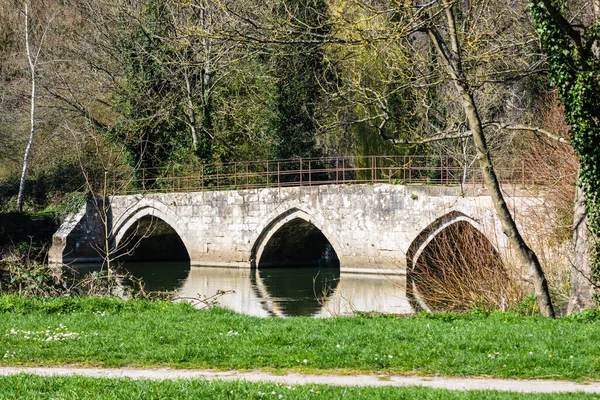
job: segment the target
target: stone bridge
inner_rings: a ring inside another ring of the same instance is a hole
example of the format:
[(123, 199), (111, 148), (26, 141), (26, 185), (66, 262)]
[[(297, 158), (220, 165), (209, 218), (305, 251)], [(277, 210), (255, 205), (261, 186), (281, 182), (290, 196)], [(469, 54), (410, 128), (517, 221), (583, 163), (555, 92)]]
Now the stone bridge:
[[(114, 255), (132, 255), (141, 259), (161, 259), (180, 258), (189, 259), (192, 266), (215, 266), (241, 268), (259, 268), (274, 265), (312, 265), (326, 263), (339, 264), (341, 273), (404, 274), (434, 237), (450, 225), (461, 222), (488, 238), (502, 256), (511, 252), (500, 228), (490, 198), (483, 189), (472, 189), (462, 196), (459, 187), (379, 184), (332, 185), (217, 191), (111, 196), (105, 209), (107, 218), (103, 218), (102, 204), (91, 199), (79, 213), (68, 218), (54, 236), (49, 258), (54, 263), (92, 262), (102, 260), (105, 254), (104, 225), (105, 219), (109, 246)], [(506, 197), (513, 210), (518, 210), (517, 223), (526, 218), (529, 210), (539, 204), (539, 199), (514, 195)]]

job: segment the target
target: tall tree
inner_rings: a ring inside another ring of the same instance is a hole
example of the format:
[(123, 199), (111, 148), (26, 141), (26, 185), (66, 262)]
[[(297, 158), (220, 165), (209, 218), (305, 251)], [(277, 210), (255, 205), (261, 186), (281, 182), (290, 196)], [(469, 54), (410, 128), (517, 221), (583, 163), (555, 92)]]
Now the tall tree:
[(24, 22), (25, 53), (29, 70), (30, 78), (30, 104), (29, 137), (23, 159), (23, 166), (20, 180), (16, 206), (19, 213), (23, 211), (23, 207), (25, 186), (30, 159), (32, 147), (36, 130), (36, 100), (38, 65), (48, 24), (40, 38), (36, 49), (31, 41), (31, 35), (30, 18), (28, 4), (26, 1), (23, 9)]
[(426, 34), (433, 45), (439, 58), (440, 65), (446, 70), (459, 95), (473, 139), (478, 160), (484, 179), (485, 185), (489, 192), (504, 233), (513, 246), (522, 263), (526, 266), (533, 283), (540, 310), (545, 316), (554, 317), (554, 312), (546, 279), (537, 256), (525, 242), (505, 201), (494, 167), (491, 155), (489, 151), (479, 108), (475, 97), (477, 93), (471, 83), (465, 68), (465, 61), (462, 55), (465, 51), (459, 35), (459, 29), (456, 18), (457, 6), (453, 3), (444, 4), (437, 10), (430, 10), (439, 15), (440, 20), (436, 23), (436, 19), (431, 19), (419, 29)]
[[(547, 60), (551, 81), (558, 89), (561, 102), (565, 110), (566, 123), (570, 126), (571, 142), (579, 158), (580, 166), (574, 216), (574, 252), (572, 288), (568, 311), (575, 312), (593, 306), (593, 299), (600, 300), (600, 293), (597, 289), (600, 281), (600, 202), (600, 106), (600, 1), (564, 3), (553, 0), (534, 0), (530, 5), (542, 46), (547, 55)], [(572, 18), (567, 17), (569, 12), (576, 17)]]

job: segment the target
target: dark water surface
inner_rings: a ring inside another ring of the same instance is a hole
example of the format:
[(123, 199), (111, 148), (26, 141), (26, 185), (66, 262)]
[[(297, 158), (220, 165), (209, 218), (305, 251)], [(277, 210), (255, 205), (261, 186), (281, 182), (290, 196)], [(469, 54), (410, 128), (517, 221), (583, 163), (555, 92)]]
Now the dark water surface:
[[(245, 314), (260, 316), (309, 316), (322, 317), (352, 314), (356, 311), (368, 312), (373, 311), (395, 313), (406, 313), (412, 311), (405, 295), (405, 280), (403, 276), (388, 277), (377, 275), (355, 274), (340, 273), (340, 268), (278, 267), (255, 269), (245, 269), (214, 267), (190, 267), (189, 262), (172, 261), (166, 262), (151, 262), (142, 261), (121, 263), (121, 268), (144, 280), (146, 291), (170, 291), (177, 290), (181, 297), (211, 296), (220, 290), (235, 291), (219, 298), (218, 303), (223, 306)], [(78, 267), (81, 273), (99, 269), (99, 265)]]

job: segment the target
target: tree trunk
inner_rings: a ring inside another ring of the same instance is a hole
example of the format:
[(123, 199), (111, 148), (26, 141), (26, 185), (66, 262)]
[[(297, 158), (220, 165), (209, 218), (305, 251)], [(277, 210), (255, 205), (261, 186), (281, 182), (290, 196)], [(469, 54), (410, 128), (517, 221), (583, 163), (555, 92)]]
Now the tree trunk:
[(576, 190), (573, 221), (573, 256), (571, 261), (572, 265), (572, 279), (570, 295), (567, 312), (569, 314), (579, 312), (585, 309), (594, 308), (594, 286), (591, 280), (591, 264), (589, 236), (588, 223), (585, 200), (585, 192), (578, 186)]
[(20, 180), (18, 196), (17, 197), (17, 211), (22, 213), (26, 178), (29, 164), (30, 154), (35, 132), (35, 110), (36, 88), (35, 65), (33, 57), (30, 50), (29, 35), (29, 31), (28, 10), (27, 3), (25, 3), (24, 12), (25, 10), (25, 37), (26, 53), (31, 75), (31, 98), (30, 121), (30, 133), (28, 143), (25, 150), (22, 173)]
[[(593, 10), (594, 18), (597, 22), (598, 21), (600, 20), (600, 0), (593, 0)], [(600, 58), (600, 46), (598, 42), (599, 41), (595, 41), (592, 46), (592, 52), (596, 58)]]
[(520, 260), (527, 268), (528, 274), (533, 281), (535, 294), (542, 314), (548, 317), (555, 317), (554, 311), (550, 297), (547, 281), (536, 254), (528, 246), (522, 237), (504, 199), (490, 156), (479, 115), (473, 97), (463, 89), (459, 88), (468, 120), (472, 130), (480, 167), (483, 173), (485, 185), (489, 192), (504, 233), (515, 248)]
[(504, 233), (515, 249), (521, 262), (527, 267), (528, 273), (533, 281), (535, 293), (542, 314), (550, 318), (555, 316), (546, 279), (536, 254), (527, 245), (521, 235), (504, 199), (498, 180), (495, 173), (484, 133), (483, 127), (473, 95), (470, 91), (467, 78), (463, 72), (460, 49), (452, 7), (447, 7), (446, 16), (448, 26), (449, 46), (435, 27), (429, 27), (425, 29), (439, 56), (441, 61), (451, 78), (461, 98), (466, 117), (470, 126), (479, 162), (484, 178), (485, 185), (489, 192)]
[(185, 79), (187, 100), (188, 112), (188, 124), (191, 130), (192, 138), (193, 149), (196, 150), (198, 146), (198, 139), (196, 127), (196, 117), (194, 104), (193, 102), (192, 89), (189, 76), (189, 71), (186, 67), (185, 74)]

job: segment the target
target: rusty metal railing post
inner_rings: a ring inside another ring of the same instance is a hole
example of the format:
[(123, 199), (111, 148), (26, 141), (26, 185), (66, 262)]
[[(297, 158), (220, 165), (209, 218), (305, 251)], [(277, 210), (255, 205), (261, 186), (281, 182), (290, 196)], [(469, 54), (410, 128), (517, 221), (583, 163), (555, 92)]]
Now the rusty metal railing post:
[(234, 162), (234, 189), (237, 189), (237, 162)]
[(201, 167), (201, 189), (203, 192), (204, 188), (204, 164), (202, 164)]
[(303, 161), (301, 157), (299, 161), (300, 163), (299, 171), (300, 177), (300, 186), (302, 186), (303, 180)]
[(308, 174), (309, 182), (309, 186), (312, 186), (312, 178), (311, 165), (311, 161), (309, 158), (308, 163)]
[(371, 183), (374, 184), (376, 180), (376, 158), (377, 157), (373, 156), (371, 158)]
[(336, 177), (335, 179), (337, 185), (339, 181), (339, 157), (336, 157)]
[(246, 189), (249, 189), (249, 165), (250, 164), (246, 163)]
[(171, 190), (174, 191), (174, 187), (175, 173), (175, 167), (173, 164), (172, 168), (171, 181), (170, 187), (171, 185)]
[(269, 180), (269, 162), (267, 159), (266, 164), (266, 187), (268, 188), (270, 183)]
[(449, 158), (450, 157), (446, 156), (446, 185), (450, 184), (449, 183)]
[(277, 186), (279, 187), (281, 186), (280, 181), (280, 162), (277, 162)]

